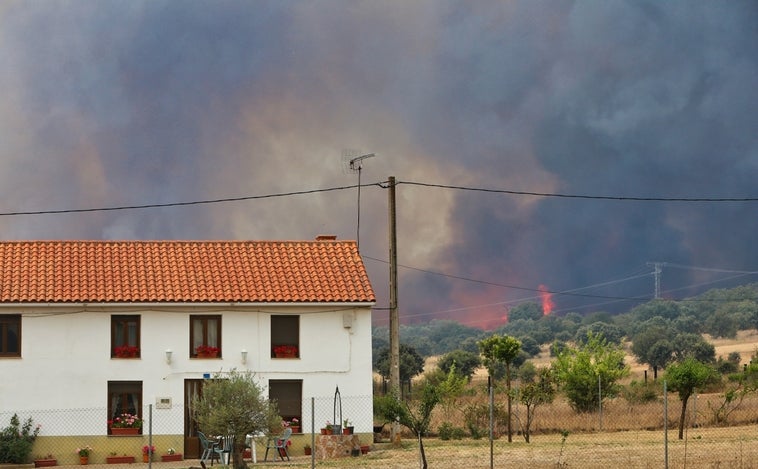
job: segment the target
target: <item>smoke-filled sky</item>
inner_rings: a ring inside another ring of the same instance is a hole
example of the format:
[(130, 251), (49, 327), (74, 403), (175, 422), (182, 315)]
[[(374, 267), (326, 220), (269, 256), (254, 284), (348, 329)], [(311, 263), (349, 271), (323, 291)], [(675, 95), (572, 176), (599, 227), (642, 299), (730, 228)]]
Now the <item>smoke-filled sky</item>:
[[(623, 299), (653, 296), (653, 262), (667, 262), (661, 277), (662, 296), (678, 298), (732, 282), (755, 282), (758, 269), (758, 201), (715, 202), (645, 201), (550, 197), (427, 186), (413, 183), (520, 192), (611, 197), (694, 198), (758, 198), (758, 4), (754, 1), (472, 1), (465, 0), (163, 1), (5, 0), (0, 5), (0, 239), (312, 239), (319, 233), (357, 239), (358, 175), (345, 169), (343, 154), (377, 154), (363, 161), (359, 243), (378, 296), (377, 323), (385, 319), (388, 302), (388, 176), (396, 177), (400, 314), (407, 323), (447, 317), (478, 328), (501, 324), (508, 308), (529, 298), (540, 302), (539, 286), (552, 293), (555, 311), (621, 311), (635, 303)], [(346, 189), (218, 203), (144, 209), (29, 215), (7, 213), (177, 203), (342, 188)]]

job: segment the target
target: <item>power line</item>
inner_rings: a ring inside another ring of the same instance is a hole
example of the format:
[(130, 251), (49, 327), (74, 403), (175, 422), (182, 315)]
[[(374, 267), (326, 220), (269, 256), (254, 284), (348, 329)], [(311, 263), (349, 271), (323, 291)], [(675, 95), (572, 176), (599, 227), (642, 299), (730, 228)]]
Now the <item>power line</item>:
[[(498, 283), (484, 280), (478, 280), (456, 275), (433, 271), (400, 264), (398, 264), (398, 267), (438, 276), (480, 284), (518, 290), (533, 292), (544, 292), (556, 295), (618, 300), (631, 301), (647, 300), (649, 297), (627, 297), (609, 296), (575, 293), (578, 291), (612, 284), (644, 277), (651, 275), (649, 272), (644, 274), (634, 276), (622, 279), (610, 281), (569, 290), (542, 290), (535, 288)], [(504, 304), (540, 298), (539, 296), (511, 301), (506, 301), (499, 304)], [(387, 261), (372, 257), (364, 254), (363, 258), (383, 263), (387, 263)]]
[[(377, 186), (385, 189), (389, 188), (387, 180), (368, 184), (358, 184), (317, 189), (268, 194), (177, 202), (130, 205), (73, 209), (26, 211), (0, 212), (0, 216), (26, 216), (115, 211), (147, 209), (215, 204), (274, 198), (323, 193), (345, 190), (361, 187)], [(552, 193), (485, 188), (428, 183), (412, 181), (397, 181), (396, 185), (409, 185), (423, 187), (502, 194), (526, 196), (596, 200), (635, 201), (666, 202), (684, 202), (691, 203), (708, 202), (712, 203), (735, 202), (758, 202), (758, 197), (713, 198), (709, 197), (646, 197), (612, 196), (580, 194)]]
[[(580, 294), (576, 292), (593, 288), (597, 288), (651, 276), (655, 273), (639, 269), (627, 277), (562, 291), (544, 290), (520, 286), (510, 285), (476, 279), (399, 264), (398, 267), (423, 273), (438, 276), (480, 284), (505, 288), (536, 292), (544, 291), (551, 294), (556, 295), (603, 299), (608, 301), (555, 310), (556, 313), (575, 309), (584, 309), (591, 307), (629, 301), (649, 301), (655, 298), (647, 297), (633, 297)], [(475, 305), (423, 313), (405, 314), (405, 319), (461, 312), (475, 309), (506, 305), (539, 299), (539, 296), (528, 297), (492, 303)], [(662, 293), (669, 293), (703, 286), (735, 278), (758, 273), (750, 271), (737, 271), (733, 270), (698, 268), (702, 270), (707, 270), (721, 272), (733, 272), (738, 274), (725, 279), (689, 285), (675, 289), (666, 290)], [(706, 300), (695, 298), (685, 298), (673, 299), (667, 298), (667, 300), (696, 302), (705, 301), (732, 301), (730, 300)], [(387, 264), (387, 261), (363, 254), (363, 258)], [(372, 311), (385, 311), (390, 308), (374, 307)], [(486, 322), (491, 319), (479, 321)]]
[(627, 196), (611, 196), (580, 194), (552, 193), (481, 188), (439, 184), (408, 181), (398, 181), (397, 184), (401, 184), (437, 188), (481, 192), (542, 197), (565, 198), (599, 200), (632, 201), (677, 202), (754, 202), (758, 201), (758, 197), (733, 197), (725, 198), (703, 197), (649, 197)]
[(710, 268), (704, 267), (690, 266), (672, 263), (664, 263), (666, 267), (672, 267), (681, 269), (696, 270), (710, 272), (724, 273), (745, 274), (750, 275), (754, 274), (758, 274), (758, 271), (752, 271), (734, 270), (728, 269)]
[[(180, 202), (162, 203), (106, 207), (77, 209), (46, 210), (30, 211), (0, 212), (0, 216), (42, 215), (95, 212), (127, 210), (175, 207), (234, 202), (253, 200), (294, 196), (354, 189), (359, 185), (351, 185), (328, 188), (286, 192), (262, 195), (200, 200)], [(380, 183), (365, 184), (364, 186), (370, 186), (374, 185), (382, 187)]]

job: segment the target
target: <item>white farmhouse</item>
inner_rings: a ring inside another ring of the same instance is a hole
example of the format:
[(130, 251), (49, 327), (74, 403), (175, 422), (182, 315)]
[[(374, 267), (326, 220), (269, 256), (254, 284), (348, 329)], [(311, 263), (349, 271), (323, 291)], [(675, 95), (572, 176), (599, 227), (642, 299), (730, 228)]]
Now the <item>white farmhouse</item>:
[[(357, 398), (346, 417), (354, 423), (356, 434), (372, 435), (371, 309), (376, 299), (355, 241), (337, 241), (334, 236), (320, 236), (314, 241), (34, 241), (0, 242), (0, 413), (3, 427), (12, 413), (43, 423), (38, 444), (55, 452), (60, 464), (73, 463), (75, 445), (85, 443), (96, 448), (91, 462), (103, 462), (110, 451), (138, 455), (146, 428), (128, 451), (122, 450), (124, 437), (114, 435), (107, 421), (122, 413), (136, 414), (145, 419), (152, 404), (154, 441), (160, 454), (169, 444), (188, 458), (199, 457), (197, 427), (191, 418), (190, 399), (202, 391), (203, 382), (217, 373), (234, 368), (253, 371), (287, 420), (297, 419), (306, 433), (311, 427), (311, 397), (319, 400), (314, 425), (317, 431), (333, 414), (332, 398), (338, 385), (341, 396)], [(61, 441), (65, 441), (71, 455), (61, 455)]]

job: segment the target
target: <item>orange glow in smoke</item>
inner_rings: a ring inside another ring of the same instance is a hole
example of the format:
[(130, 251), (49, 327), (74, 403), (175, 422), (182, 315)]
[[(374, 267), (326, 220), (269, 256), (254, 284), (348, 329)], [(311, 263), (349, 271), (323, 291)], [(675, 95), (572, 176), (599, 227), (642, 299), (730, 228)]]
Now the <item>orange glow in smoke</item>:
[(543, 311), (543, 316), (547, 316), (547, 315), (551, 314), (555, 306), (552, 300), (552, 295), (548, 289), (545, 285), (540, 284), (538, 288), (540, 295), (542, 303)]

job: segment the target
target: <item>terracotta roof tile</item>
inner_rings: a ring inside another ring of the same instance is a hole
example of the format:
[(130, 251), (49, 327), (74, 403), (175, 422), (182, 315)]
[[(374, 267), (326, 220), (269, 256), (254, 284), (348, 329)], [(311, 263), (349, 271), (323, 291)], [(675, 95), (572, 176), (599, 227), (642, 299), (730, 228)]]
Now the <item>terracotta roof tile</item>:
[(44, 302), (371, 302), (376, 300), (355, 241), (321, 240), (315, 241), (36, 241), (0, 242), (0, 303)]

